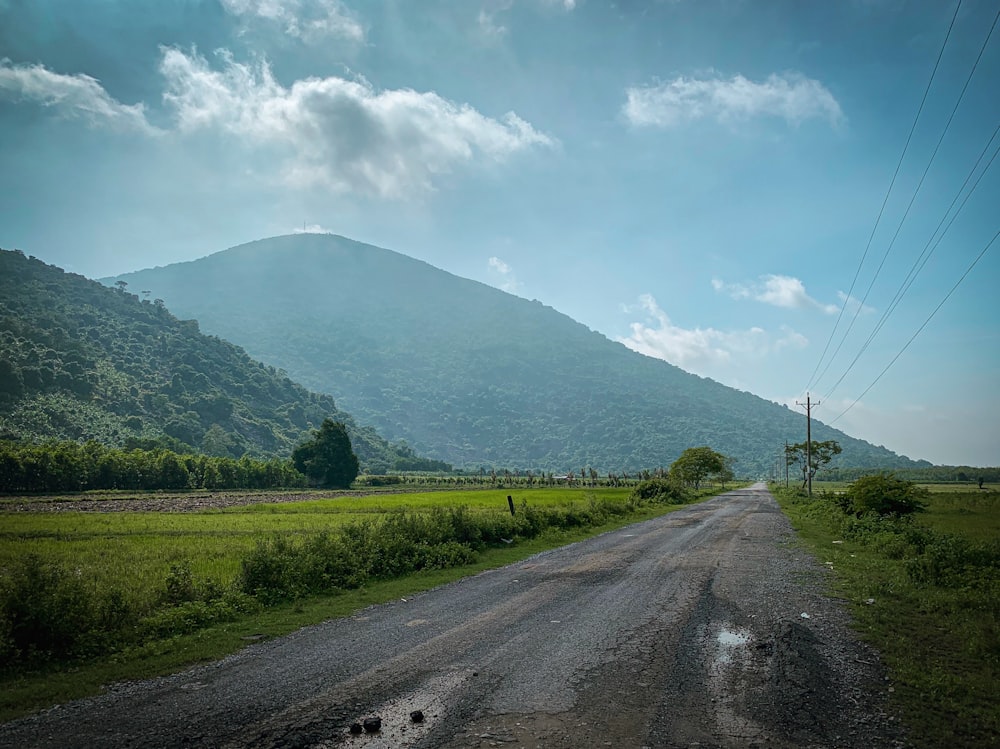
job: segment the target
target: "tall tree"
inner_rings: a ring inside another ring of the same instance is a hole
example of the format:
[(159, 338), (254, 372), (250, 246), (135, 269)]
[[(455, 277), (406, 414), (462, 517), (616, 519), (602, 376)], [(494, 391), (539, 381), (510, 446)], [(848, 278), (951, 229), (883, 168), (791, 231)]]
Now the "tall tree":
[(681, 455), (670, 467), (668, 476), (685, 484), (692, 485), (698, 489), (702, 481), (710, 476), (722, 474), (726, 469), (726, 457), (706, 446), (685, 449)]
[(313, 438), (297, 446), (292, 454), (292, 462), (299, 471), (321, 486), (333, 488), (348, 488), (359, 472), (359, 462), (354, 452), (344, 424), (327, 418), (322, 423), (320, 429), (313, 432)]

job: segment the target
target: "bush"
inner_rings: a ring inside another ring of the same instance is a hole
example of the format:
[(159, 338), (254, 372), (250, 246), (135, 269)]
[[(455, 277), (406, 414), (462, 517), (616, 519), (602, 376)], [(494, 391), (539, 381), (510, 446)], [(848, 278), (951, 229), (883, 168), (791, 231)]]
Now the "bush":
[(912, 482), (896, 478), (891, 474), (876, 474), (856, 479), (847, 489), (844, 496), (850, 510), (859, 516), (869, 513), (885, 516), (902, 516), (925, 510), (925, 506), (921, 501), (928, 493), (926, 489), (917, 486)]
[(977, 542), (962, 536), (938, 533), (934, 535), (916, 558), (908, 560), (906, 568), (908, 575), (914, 582), (942, 586), (975, 588), (997, 578), (1000, 573), (1000, 542), (994, 540)]
[(668, 504), (682, 504), (690, 501), (690, 496), (686, 489), (677, 482), (664, 478), (651, 478), (641, 482), (631, 491), (630, 499), (640, 502), (654, 502)]
[(261, 608), (261, 602), (236, 590), (229, 590), (210, 600), (191, 600), (156, 611), (142, 620), (136, 629), (141, 639), (163, 638), (193, 632), (220, 622), (234, 621), (243, 615), (258, 612)]
[[(37, 555), (29, 555), (7, 570), (0, 591), (0, 660), (6, 663), (79, 655), (88, 650), (93, 641), (93, 632), (102, 618), (117, 619), (123, 616), (122, 603), (117, 597), (110, 607), (101, 606), (79, 576), (60, 566), (45, 562)], [(101, 616), (101, 608), (107, 612)]]

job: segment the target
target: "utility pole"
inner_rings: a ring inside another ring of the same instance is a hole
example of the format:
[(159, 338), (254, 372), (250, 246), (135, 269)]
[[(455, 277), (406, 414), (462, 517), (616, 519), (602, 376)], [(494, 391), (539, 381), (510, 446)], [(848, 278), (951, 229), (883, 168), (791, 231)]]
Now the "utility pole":
[(788, 459), (788, 443), (786, 438), (785, 443), (784, 459), (785, 475), (785, 488), (787, 489), (789, 485)]
[(808, 486), (808, 495), (811, 499), (812, 470), (811, 461), (811, 407), (820, 405), (820, 400), (812, 403), (808, 391), (807, 394), (807, 399), (804, 404), (796, 400), (796, 405), (805, 406), (807, 417), (807, 439), (806, 443), (807, 455), (806, 471)]

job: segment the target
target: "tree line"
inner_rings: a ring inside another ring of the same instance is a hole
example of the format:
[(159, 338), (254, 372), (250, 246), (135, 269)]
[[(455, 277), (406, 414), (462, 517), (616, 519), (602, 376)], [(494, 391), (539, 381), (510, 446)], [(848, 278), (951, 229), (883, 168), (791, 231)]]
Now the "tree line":
[(306, 486), (306, 478), (286, 459), (256, 460), (245, 456), (238, 459), (179, 453), (164, 449), (145, 450), (108, 448), (97, 442), (50, 441), (38, 444), (0, 441), (0, 493), (48, 493), (111, 490), (266, 489), (270, 488)]
[(183, 454), (165, 449), (116, 449), (92, 440), (82, 443), (54, 440), (41, 443), (27, 443), (0, 439), (0, 493), (50, 493), (98, 490), (204, 490), (263, 489), (314, 486), (333, 488), (348, 488), (358, 474), (358, 462), (343, 424), (326, 419), (310, 438), (298, 446), (290, 459), (254, 459), (244, 456), (237, 459), (197, 454)]

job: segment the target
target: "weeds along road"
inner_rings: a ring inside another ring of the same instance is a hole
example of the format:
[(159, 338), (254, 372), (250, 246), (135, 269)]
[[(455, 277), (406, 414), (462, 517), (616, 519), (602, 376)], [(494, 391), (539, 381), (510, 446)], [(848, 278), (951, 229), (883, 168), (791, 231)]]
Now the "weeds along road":
[[(0, 727), (0, 745), (70, 747), (531, 747), (880, 747), (901, 745), (895, 723), (882, 712), (887, 684), (873, 655), (856, 641), (841, 603), (823, 596), (824, 565), (795, 547), (792, 529), (763, 484), (755, 486), (421, 594), (253, 646), (222, 661), (166, 678), (115, 686), (104, 696), (65, 705)], [(379, 715), (381, 732), (351, 735), (349, 724)], [(414, 710), (423, 711), (423, 723), (410, 721)]]

